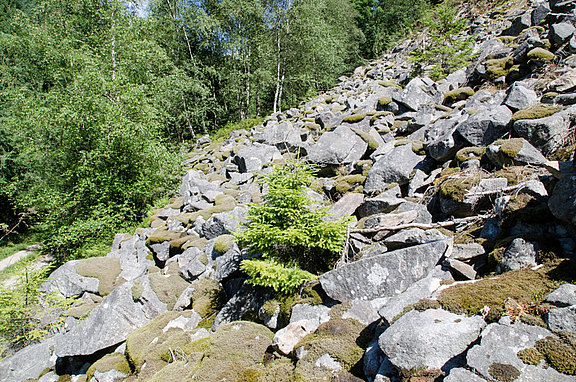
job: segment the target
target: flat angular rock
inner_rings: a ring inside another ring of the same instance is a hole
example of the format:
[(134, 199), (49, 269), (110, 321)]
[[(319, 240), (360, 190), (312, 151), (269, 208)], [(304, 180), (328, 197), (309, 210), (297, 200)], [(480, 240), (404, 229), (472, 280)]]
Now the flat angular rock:
[(450, 372), (446, 378), (444, 378), (444, 382), (485, 382), (486, 380), (466, 369), (462, 368), (453, 368)]
[(328, 272), (319, 277), (320, 284), (328, 296), (338, 301), (346, 301), (358, 299), (369, 300), (377, 298), (390, 297), (399, 294), (415, 282), (425, 277), (435, 266), (441, 257), (449, 253), (452, 245), (451, 239), (421, 245), (364, 258)]
[(441, 282), (445, 280), (451, 280), (452, 278), (449, 272), (442, 270), (441, 266), (437, 266), (431, 273), (421, 280), (417, 281), (400, 294), (389, 298), (391, 299), (379, 309), (378, 313), (383, 318), (386, 323), (391, 324), (396, 317), (403, 312), (406, 307), (416, 303), (421, 300), (430, 296), (441, 286)]
[(540, 151), (523, 138), (513, 138), (508, 140), (499, 140), (488, 146), (486, 153), (491, 162), (500, 167), (514, 165), (529, 165), (527, 164), (538, 165), (543, 164), (548, 161)]
[(562, 44), (570, 39), (576, 30), (576, 29), (571, 23), (567, 22), (564, 22), (552, 25), (550, 29), (550, 39), (553, 44), (557, 46)]
[(54, 344), (56, 337), (51, 337), (39, 343), (27, 346), (9, 358), (0, 361), (0, 382), (10, 382), (30, 380), (38, 378), (43, 371), (54, 368), (56, 360), (53, 349)]
[(410, 178), (411, 172), (421, 163), (424, 158), (414, 153), (411, 144), (396, 147), (389, 153), (378, 159), (368, 173), (364, 186), (364, 193), (374, 193), (384, 191), (387, 185), (394, 182), (400, 184), (407, 184)]
[(537, 249), (534, 243), (528, 242), (521, 238), (515, 238), (505, 252), (500, 266), (501, 266), (502, 271), (518, 270), (523, 268), (536, 265)]
[(555, 217), (571, 224), (576, 225), (576, 175), (565, 174), (558, 182), (555, 186), (548, 203), (549, 209)]
[(213, 239), (221, 235), (236, 231), (241, 223), (245, 222), (248, 213), (246, 208), (239, 206), (234, 208), (234, 210), (227, 212), (217, 213), (211, 216), (202, 226), (202, 232), (205, 238), (209, 240)]
[(266, 126), (261, 133), (255, 135), (254, 139), (255, 141), (269, 145), (274, 145), (281, 150), (283, 145), (290, 146), (296, 146), (302, 143), (300, 132), (290, 121), (284, 121), (281, 123), (270, 126)]
[(480, 244), (474, 243), (469, 244), (454, 244), (452, 252), (450, 258), (462, 261), (473, 259), (477, 257), (485, 255), (485, 250)]
[(399, 319), (380, 336), (379, 343), (381, 349), (389, 358), (390, 362), (399, 368), (406, 369), (440, 369), (451, 359), (466, 350), (468, 346), (478, 338), (482, 329), (487, 325), (481, 316), (467, 317), (463, 315), (458, 315), (439, 309), (430, 309), (423, 312), (413, 310), (407, 313)]
[(55, 354), (59, 357), (85, 355), (90, 355), (100, 350), (105, 349), (123, 342), (132, 331), (148, 323), (154, 317), (147, 317), (141, 304), (134, 302), (131, 289), (133, 284), (129, 282), (116, 288), (94, 309), (89, 317), (71, 330), (63, 335), (56, 337), (54, 348)]
[(475, 280), (477, 272), (472, 266), (465, 263), (461, 261), (454, 259), (448, 258), (445, 263), (446, 267), (447, 266), (454, 272), (458, 279)]
[(491, 143), (496, 139), (501, 137), (508, 132), (508, 126), (513, 114), (508, 107), (502, 105), (492, 109), (481, 111), (469, 118), (465, 121), (458, 125), (457, 130), (463, 138), (471, 144), (477, 146), (484, 146)]
[(85, 292), (94, 293), (98, 293), (99, 282), (98, 278), (81, 276), (76, 272), (76, 268), (81, 260), (73, 260), (64, 264), (50, 274), (47, 281), (40, 286), (40, 291), (49, 293), (54, 292), (61, 293), (65, 298), (82, 295)]
[(550, 330), (557, 331), (569, 331), (576, 332), (576, 305), (560, 308), (554, 308), (549, 311), (546, 318), (547, 323)]
[(502, 35), (509, 36), (517, 36), (524, 30), (532, 25), (531, 16), (530, 12), (526, 12), (514, 19), (511, 26), (502, 32)]
[(458, 125), (466, 120), (467, 116), (463, 115), (459, 112), (446, 119), (440, 119), (433, 123), (427, 131), (426, 130), (424, 145), (427, 150), (429, 155), (436, 160), (442, 162), (451, 158), (464, 144), (463, 139), (454, 134)]
[(496, 363), (515, 368), (519, 374), (517, 381), (574, 381), (574, 377), (559, 373), (551, 367), (543, 368), (526, 364), (516, 356), (518, 351), (529, 348), (533, 348), (537, 341), (553, 335), (550, 331), (541, 327), (528, 325), (519, 322), (512, 325), (508, 317), (504, 317), (497, 323), (488, 325), (482, 332), (480, 344), (473, 347), (467, 352), (467, 364), (483, 377), (489, 380), (495, 380), (490, 373), (491, 366)]
[(331, 221), (335, 221), (341, 218), (347, 217), (353, 215), (358, 208), (363, 204), (364, 200), (364, 194), (356, 193), (347, 193), (333, 205), (329, 208), (328, 213), (327, 219)]
[(266, 145), (257, 145), (239, 150), (234, 159), (234, 163), (236, 163), (241, 173), (252, 172), (256, 172), (262, 169), (264, 164), (272, 162), (274, 160), (282, 158), (280, 151), (274, 146)]
[(405, 211), (407, 212), (384, 214), (372, 216), (366, 219), (364, 225), (365, 228), (368, 229), (380, 227), (392, 227), (405, 224), (411, 223), (415, 221), (418, 216), (418, 211)]
[(547, 86), (547, 90), (553, 92), (557, 92), (564, 93), (572, 90), (576, 88), (576, 69), (572, 69), (553, 81), (550, 82)]
[(308, 153), (307, 160), (312, 163), (323, 164), (333, 164), (352, 163), (361, 159), (369, 145), (359, 136), (346, 126), (340, 126), (333, 131), (324, 133), (315, 144), (310, 146)]
[(507, 93), (506, 99), (504, 100), (504, 104), (512, 110), (515, 111), (520, 110), (533, 105), (538, 102), (538, 97), (535, 91), (526, 87), (519, 83), (514, 83), (510, 88)]
[(384, 239), (383, 242), (387, 247), (392, 248), (404, 247), (408, 246), (417, 245), (440, 240), (446, 239), (446, 235), (435, 229), (425, 230), (418, 228), (411, 228), (409, 229), (405, 229)]
[(543, 22), (551, 11), (550, 7), (546, 3), (542, 3), (537, 6), (537, 7), (533, 9), (531, 16), (531, 21), (532, 25), (536, 26)]
[(415, 78), (408, 83), (405, 88), (400, 91), (396, 92), (392, 95), (392, 99), (396, 102), (414, 111), (418, 111), (424, 104), (441, 104), (444, 96), (438, 87), (438, 85), (429, 79), (423, 78)]
[(576, 305), (576, 285), (572, 284), (563, 284), (557, 289), (551, 293), (546, 297), (546, 301), (557, 306), (563, 307), (567, 306)]

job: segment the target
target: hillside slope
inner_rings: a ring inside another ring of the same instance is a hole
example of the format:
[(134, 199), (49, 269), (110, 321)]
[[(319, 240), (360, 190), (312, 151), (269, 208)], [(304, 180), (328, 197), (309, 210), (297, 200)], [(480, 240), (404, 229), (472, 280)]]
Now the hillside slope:
[[(338, 86), (296, 108), (271, 115), (259, 127), (234, 132), (220, 143), (203, 136), (186, 162), (179, 196), (152, 217), (149, 228), (118, 235), (108, 256), (68, 262), (54, 272), (41, 290), (81, 298), (69, 312), (62, 332), (26, 348), (0, 363), (0, 381), (55, 381), (69, 374), (72, 381), (447, 381), (576, 381), (576, 299), (575, 272), (576, 176), (574, 165), (576, 105), (576, 3), (552, 0), (512, 11), (502, 7), (482, 16), (471, 15), (470, 28), (460, 38), (475, 32), (475, 60), (438, 83), (425, 76), (412, 77), (411, 51), (428, 43), (425, 34), (404, 42), (392, 52), (342, 78)], [(257, 177), (294, 158), (316, 165), (321, 170), (307, 194), (337, 217), (351, 217), (352, 223), (344, 254), (335, 267), (291, 297), (276, 294), (272, 289), (249, 286), (239, 264), (250, 255), (236, 244), (232, 234), (246, 217), (249, 203), (261, 203), (266, 193)]]

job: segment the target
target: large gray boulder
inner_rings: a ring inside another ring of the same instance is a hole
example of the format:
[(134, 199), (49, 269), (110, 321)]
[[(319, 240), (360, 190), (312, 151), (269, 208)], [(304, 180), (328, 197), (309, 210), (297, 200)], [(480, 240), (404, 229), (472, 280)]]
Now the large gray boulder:
[(236, 231), (239, 228), (240, 224), (246, 221), (247, 213), (247, 208), (238, 205), (234, 210), (228, 212), (224, 212), (213, 214), (202, 226), (202, 233), (205, 238), (209, 240), (213, 239), (221, 235)]
[(565, 140), (570, 136), (572, 127), (576, 118), (576, 106), (572, 106), (567, 109), (556, 113), (548, 117), (536, 119), (524, 119), (515, 121), (513, 127), (520, 137), (524, 138), (541, 151), (544, 155), (548, 155), (552, 153), (557, 149), (565, 144)]
[(90, 355), (100, 350), (119, 344), (124, 341), (132, 331), (148, 323), (154, 317), (148, 317), (141, 304), (134, 302), (132, 291), (133, 284), (129, 282), (116, 288), (94, 309), (89, 317), (71, 330), (63, 335), (56, 337), (54, 347), (55, 354), (59, 357), (85, 355)]
[(534, 105), (538, 102), (538, 97), (535, 91), (526, 87), (520, 83), (514, 83), (509, 89), (506, 97), (503, 104), (512, 110), (515, 111)]
[(480, 344), (473, 347), (467, 352), (467, 364), (487, 380), (496, 381), (492, 374), (495, 365), (505, 365), (506, 369), (516, 370), (518, 377), (514, 380), (521, 381), (574, 381), (574, 377), (562, 374), (551, 368), (544, 368), (526, 364), (518, 358), (517, 353), (521, 350), (534, 347), (536, 341), (552, 336), (551, 332), (544, 328), (525, 324), (520, 322), (511, 323), (509, 317), (504, 317), (497, 323), (488, 325), (482, 333)]
[(392, 94), (392, 99), (396, 102), (403, 105), (409, 109), (417, 112), (423, 105), (430, 104), (441, 104), (443, 100), (443, 95), (437, 84), (428, 78), (415, 78), (409, 82), (404, 89)]
[(27, 346), (12, 356), (4, 360), (0, 361), (0, 382), (18, 382), (38, 378), (42, 372), (48, 369), (53, 369), (55, 365), (56, 359), (53, 348), (56, 337), (51, 337), (39, 343)]
[(571, 23), (567, 22), (563, 22), (552, 25), (550, 29), (550, 39), (553, 44), (557, 46), (562, 44), (569, 40), (576, 31), (576, 29)]
[(428, 128), (425, 135), (424, 145), (431, 157), (438, 161), (444, 161), (452, 158), (457, 151), (464, 146), (463, 140), (460, 136), (455, 134), (458, 125), (466, 120), (468, 117), (460, 112), (456, 112), (448, 118), (439, 119)]
[(201, 201), (206, 202), (202, 196), (211, 192), (220, 192), (218, 184), (206, 180), (201, 172), (192, 169), (187, 171), (182, 180), (180, 191), (180, 194), (183, 198), (184, 209), (186, 210), (188, 205)]
[(82, 295), (85, 292), (94, 293), (98, 293), (99, 279), (92, 277), (87, 277), (79, 275), (76, 271), (76, 268), (81, 260), (73, 260), (64, 264), (51, 273), (47, 281), (42, 284), (39, 290), (42, 292), (50, 293), (54, 292), (59, 293), (66, 298)]
[(233, 160), (238, 166), (241, 173), (252, 172), (256, 172), (262, 170), (264, 164), (283, 158), (280, 152), (275, 146), (273, 146), (263, 144), (261, 145), (256, 145), (239, 150)]
[(549, 329), (555, 331), (569, 331), (576, 332), (576, 305), (568, 306), (569, 307), (551, 309), (548, 313), (546, 319)]
[(456, 130), (469, 143), (476, 146), (484, 146), (491, 143), (508, 132), (508, 126), (513, 114), (508, 107), (502, 105), (494, 108), (483, 110), (472, 116), (465, 121), (459, 124)]
[(379, 344), (382, 350), (389, 358), (390, 362), (399, 368), (411, 370), (416, 369), (440, 369), (451, 359), (466, 350), (471, 343), (475, 341), (486, 324), (482, 317), (478, 316), (468, 317), (451, 313), (441, 309), (430, 309), (423, 312), (413, 310), (407, 313), (399, 319), (382, 334), (379, 339)]
[(323, 164), (330, 164), (335, 165), (345, 163), (352, 163), (361, 159), (368, 148), (368, 144), (359, 136), (349, 128), (341, 125), (331, 132), (327, 132), (322, 135), (315, 144), (309, 147), (308, 152), (307, 160), (312, 163)]
[(435, 266), (443, 255), (447, 255), (451, 249), (452, 244), (451, 240), (444, 240), (380, 254), (376, 253), (323, 274), (319, 278), (320, 284), (328, 296), (338, 301), (346, 301), (358, 299), (365, 300), (394, 296), (399, 294), (415, 282), (425, 277)]
[(548, 203), (549, 209), (555, 217), (571, 224), (576, 225), (576, 175), (566, 174), (557, 182)]
[(462, 368), (453, 368), (450, 372), (448, 376), (444, 378), (444, 382), (485, 382), (486, 380), (466, 369)]
[(413, 152), (411, 144), (398, 146), (389, 153), (378, 159), (368, 173), (364, 186), (365, 193), (376, 193), (384, 191), (387, 185), (391, 183), (407, 184), (410, 178), (412, 171), (423, 161), (423, 157), (418, 155)]
[(549, 294), (546, 298), (546, 302), (562, 307), (576, 305), (576, 285), (572, 284), (563, 284), (557, 289)]
[(289, 121), (284, 121), (280, 123), (272, 125), (273, 126), (268, 125), (259, 133), (254, 135), (254, 141), (278, 147), (281, 151), (295, 148), (302, 144), (302, 141), (299, 129), (293, 126), (293, 124)]
[(497, 166), (501, 167), (513, 165), (526, 165), (530, 164), (535, 165), (543, 164), (547, 162), (547, 160), (540, 151), (523, 138), (514, 138), (506, 140), (499, 140), (488, 146), (486, 153), (491, 162)]

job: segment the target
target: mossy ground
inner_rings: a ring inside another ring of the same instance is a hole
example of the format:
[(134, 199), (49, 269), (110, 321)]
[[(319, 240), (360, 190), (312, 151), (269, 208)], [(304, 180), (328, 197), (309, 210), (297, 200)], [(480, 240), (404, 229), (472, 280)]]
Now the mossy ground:
[(357, 192), (361, 192), (361, 185), (365, 182), (366, 176), (359, 174), (355, 174), (353, 175), (348, 175), (337, 179), (334, 183), (334, 187), (337, 192), (342, 195), (351, 191)]
[(547, 265), (537, 270), (525, 269), (508, 272), (498, 276), (480, 280), (474, 283), (455, 285), (443, 291), (438, 298), (438, 302), (447, 310), (455, 313), (472, 315), (477, 314), (486, 306), (490, 308), (489, 312), (485, 318), (489, 321), (496, 321), (507, 312), (505, 301), (513, 299), (520, 305), (528, 308), (540, 306), (546, 295), (559, 286), (557, 269), (562, 267), (561, 263), (554, 265)]
[(121, 272), (120, 259), (109, 257), (94, 257), (96, 258), (85, 259), (80, 261), (76, 268), (76, 272), (81, 276), (98, 278), (99, 282), (98, 291), (101, 296), (106, 296), (115, 288), (126, 281), (122, 279), (118, 279), (118, 277)]

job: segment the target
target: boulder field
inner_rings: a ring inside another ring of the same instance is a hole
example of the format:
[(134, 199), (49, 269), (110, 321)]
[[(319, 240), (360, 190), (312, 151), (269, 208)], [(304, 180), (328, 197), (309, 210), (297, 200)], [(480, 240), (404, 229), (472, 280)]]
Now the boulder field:
[[(186, 169), (178, 196), (152, 216), (149, 227), (117, 235), (107, 256), (69, 261), (53, 272), (41, 291), (79, 299), (66, 313), (65, 324), (57, 334), (29, 346), (0, 362), (0, 381), (351, 381), (576, 381), (576, 169), (574, 159), (576, 132), (576, 2), (551, 0), (508, 9), (505, 5), (481, 15), (467, 12), (477, 52), (472, 62), (437, 82), (423, 75), (414, 77), (409, 55), (423, 41), (405, 40), (391, 52), (343, 77), (334, 88), (294, 108), (268, 116), (263, 123), (248, 130), (237, 130), (221, 141), (201, 137), (182, 165)], [(318, 177), (306, 192), (316, 204), (328, 207), (332, 218), (351, 217), (349, 236), (341, 261), (294, 296), (280, 296), (271, 289), (249, 286), (239, 266), (247, 251), (237, 245), (232, 234), (246, 217), (249, 203), (261, 203), (266, 192), (256, 180), (275, 166), (295, 158), (318, 166)]]

